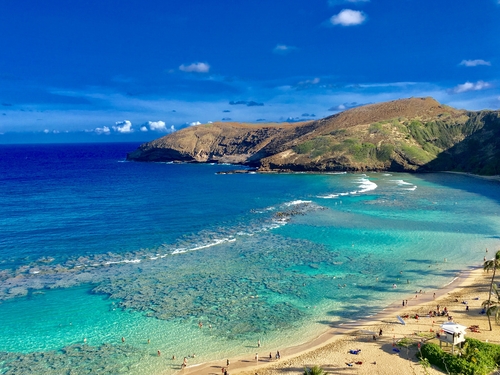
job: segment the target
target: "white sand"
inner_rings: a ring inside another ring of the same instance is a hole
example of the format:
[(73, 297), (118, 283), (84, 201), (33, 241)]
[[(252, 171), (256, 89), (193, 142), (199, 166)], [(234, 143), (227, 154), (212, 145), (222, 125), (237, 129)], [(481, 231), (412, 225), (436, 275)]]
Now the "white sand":
[[(478, 325), (481, 333), (473, 333), (467, 330), (467, 335), (485, 341), (500, 343), (500, 327), (492, 321), (493, 331), (489, 331), (487, 317), (480, 314), (481, 304), (487, 298), (491, 276), (480, 269), (463, 273), (451, 284), (441, 289), (421, 294), (408, 296), (408, 306), (393, 305), (368, 320), (362, 320), (334, 327), (311, 342), (280, 350), (281, 360), (268, 360), (269, 353), (259, 352), (259, 362), (254, 361), (255, 349), (251, 350), (246, 358), (229, 358), (231, 363), (227, 371), (232, 375), (265, 375), (302, 374), (305, 367), (320, 366), (328, 372), (338, 374), (425, 374), (415, 355), (416, 350), (413, 345), (410, 351), (402, 347), (399, 353), (394, 351), (393, 342), (406, 338), (416, 342), (428, 339), (421, 336), (433, 336), (441, 324), (449, 320), (445, 317), (427, 318), (427, 313), (436, 309), (437, 304), (448, 309), (454, 321), (465, 326)], [(183, 375), (221, 375), (221, 369), (227, 365), (225, 360), (188, 367), (179, 372)], [(413, 315), (417, 313), (422, 317), (418, 320), (411, 318), (406, 319), (406, 325), (399, 324), (396, 316)], [(372, 336), (361, 331), (373, 331), (378, 334), (375, 342)], [(349, 354), (350, 349), (362, 349), (358, 355)], [(430, 369), (429, 374), (442, 374), (438, 369)], [(468, 300), (469, 311), (466, 311), (466, 305), (461, 303)], [(379, 338), (378, 333), (381, 328), (384, 334)], [(432, 342), (439, 342), (434, 338)]]

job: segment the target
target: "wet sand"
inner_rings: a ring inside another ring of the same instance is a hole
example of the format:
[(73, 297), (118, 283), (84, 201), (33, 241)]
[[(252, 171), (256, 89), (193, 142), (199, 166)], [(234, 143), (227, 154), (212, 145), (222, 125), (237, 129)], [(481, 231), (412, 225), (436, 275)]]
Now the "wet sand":
[[(228, 374), (255, 375), (302, 374), (305, 367), (320, 366), (328, 372), (338, 374), (401, 374), (424, 373), (415, 355), (417, 350), (414, 345), (409, 349), (403, 348), (398, 352), (394, 351), (394, 344), (405, 337), (414, 342), (429, 340), (438, 343), (437, 339), (433, 339), (441, 324), (448, 321), (447, 316), (427, 317), (428, 311), (434, 311), (439, 303), (441, 310), (446, 306), (454, 321), (465, 326), (478, 325), (480, 333), (467, 331), (467, 335), (482, 340), (500, 344), (500, 327), (492, 321), (493, 331), (489, 331), (487, 316), (480, 314), (482, 302), (487, 299), (491, 277), (491, 273), (485, 273), (480, 267), (470, 268), (459, 275), (449, 284), (437, 290), (428, 290), (423, 293), (407, 295), (408, 305), (403, 307), (402, 301), (392, 304), (375, 315), (368, 318), (341, 324), (334, 324), (325, 332), (310, 342), (287, 348), (277, 348), (282, 356), (280, 360), (275, 359), (276, 352), (272, 352), (273, 359), (269, 360), (269, 352), (264, 352), (257, 347), (249, 350), (248, 356), (237, 358), (229, 358)], [(220, 375), (227, 362), (223, 361), (216, 361), (188, 367), (178, 372), (183, 375)], [(405, 320), (406, 324), (402, 325), (397, 319), (397, 315), (401, 316), (410, 315)], [(349, 354), (350, 349), (361, 349), (358, 355)], [(429, 368), (429, 374), (442, 374), (439, 370)], [(468, 301), (469, 311), (466, 311), (466, 306), (462, 301)], [(254, 358), (257, 351), (259, 355), (258, 363)], [(420, 319), (410, 318), (419, 313)], [(374, 342), (372, 333), (377, 334)], [(382, 328), (382, 336), (377, 335)]]

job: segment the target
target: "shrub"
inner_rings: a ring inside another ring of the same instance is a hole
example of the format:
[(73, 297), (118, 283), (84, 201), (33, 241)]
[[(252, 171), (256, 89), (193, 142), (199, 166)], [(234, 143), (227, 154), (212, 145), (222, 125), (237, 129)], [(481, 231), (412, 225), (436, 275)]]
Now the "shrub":
[(294, 147), (293, 148), (294, 151), (298, 154), (307, 154), (311, 152), (313, 148), (313, 142), (311, 141), (307, 141)]
[(305, 142), (294, 147), (293, 150), (298, 154), (310, 154), (311, 157), (316, 157), (322, 155), (330, 150), (331, 143), (331, 139), (329, 137), (321, 136)]
[(388, 161), (391, 159), (392, 154), (394, 150), (394, 146), (389, 144), (382, 144), (376, 151), (376, 157), (378, 160), (383, 162)]
[(432, 343), (428, 343), (422, 346), (420, 353), (416, 355), (423, 359), (427, 359), (430, 363), (451, 374), (476, 375), (487, 375), (497, 368), (500, 363), (500, 345), (485, 343), (475, 339), (467, 338), (462, 351), (462, 356), (454, 355), (445, 352), (437, 345)]
[(373, 123), (375, 124), (371, 124), (369, 128), (369, 132), (370, 134), (374, 133), (378, 133), (382, 132), (383, 128), (381, 123)]
[(332, 131), (331, 130), (330, 135), (337, 136), (344, 135), (346, 134), (346, 130), (344, 129), (337, 129)]
[(427, 153), (423, 150), (417, 147), (406, 145), (402, 145), (401, 147), (403, 152), (405, 153), (408, 159), (414, 163), (419, 164), (423, 164), (428, 162), (432, 160), (433, 158)]

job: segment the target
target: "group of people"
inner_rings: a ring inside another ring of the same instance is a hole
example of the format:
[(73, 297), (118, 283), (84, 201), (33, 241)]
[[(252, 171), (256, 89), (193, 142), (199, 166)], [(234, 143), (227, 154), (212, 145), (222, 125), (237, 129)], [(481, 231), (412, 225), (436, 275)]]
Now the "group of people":
[[(276, 360), (278, 360), (282, 357), (281, 356), (279, 351), (277, 351), (275, 356)], [(258, 353), (255, 353), (255, 355), (254, 359), (257, 361), (259, 360), (259, 356)], [(269, 354), (269, 360), (272, 360), (273, 357), (271, 351)]]
[(432, 311), (431, 312), (430, 310), (428, 315), (431, 317), (441, 316), (445, 316), (449, 317), (449, 312), (446, 306), (441, 310), (440, 311), (440, 306), (439, 304), (436, 306), (436, 310)]

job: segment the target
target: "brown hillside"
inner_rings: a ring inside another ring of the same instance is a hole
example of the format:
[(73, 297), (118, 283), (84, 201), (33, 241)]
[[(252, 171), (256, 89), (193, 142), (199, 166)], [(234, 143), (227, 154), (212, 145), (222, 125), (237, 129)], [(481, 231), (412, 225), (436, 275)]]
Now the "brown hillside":
[[(427, 166), (438, 168), (445, 166), (463, 166), (454, 158), (466, 156), (484, 170), (496, 170), (496, 164), (492, 166), (497, 154), (495, 145), (489, 153), (473, 158), (478, 147), (470, 147), (492, 140), (486, 135), (495, 133), (498, 126), (498, 112), (470, 112), (443, 105), (431, 98), (409, 98), (354, 108), (320, 120), (292, 124), (284, 123), (276, 124), (214, 123), (190, 127), (142, 145), (128, 155), (128, 160), (149, 161), (214, 162), (241, 164), (257, 167), (262, 171), (359, 171), (378, 170), (409, 171), (426, 170)], [(478, 139), (474, 138), (474, 142), (462, 143), (473, 134), (480, 134)]]

